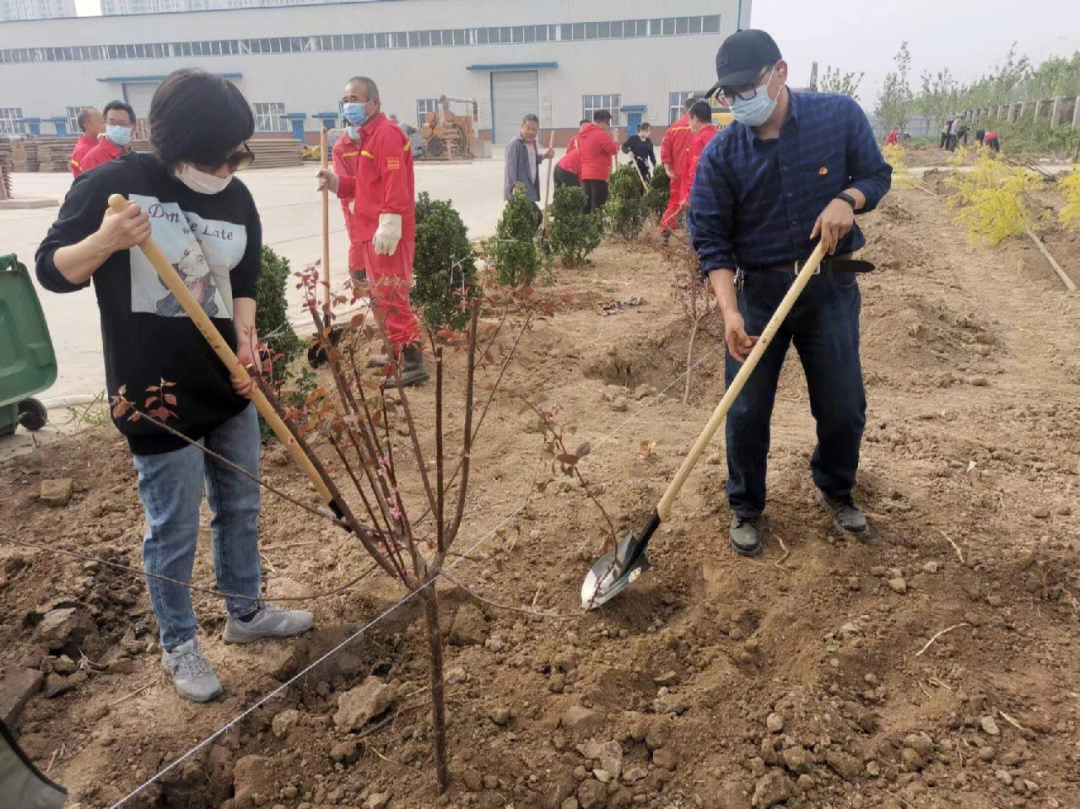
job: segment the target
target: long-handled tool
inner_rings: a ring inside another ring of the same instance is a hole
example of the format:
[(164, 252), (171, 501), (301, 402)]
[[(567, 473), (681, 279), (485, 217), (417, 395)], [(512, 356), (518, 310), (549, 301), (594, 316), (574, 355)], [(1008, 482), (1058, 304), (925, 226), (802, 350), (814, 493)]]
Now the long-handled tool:
[(715, 410), (659, 502), (640, 536), (636, 536), (631, 532), (611, 551), (594, 564), (586, 576), (581, 589), (581, 601), (583, 609), (592, 609), (608, 602), (636, 580), (649, 566), (645, 551), (650, 540), (661, 523), (668, 517), (674, 501), (690, 473), (714, 435), (798, 298), (819, 267), (824, 256), (824, 246), (820, 242), (795, 279)]
[[(331, 284), (329, 254), (329, 197), (328, 188), (324, 187), (321, 193), (322, 261), (322, 274), (325, 282), (324, 297), (324, 315), (328, 325), (331, 308)], [(325, 171), (328, 167), (328, 137), (327, 130), (324, 126), (320, 132), (320, 150), (321, 168)]]
[(631, 154), (631, 162), (643, 187), (643, 191), (648, 191), (649, 186), (643, 175), (635, 157)]
[[(554, 163), (553, 157), (548, 160), (547, 174), (541, 230), (541, 232), (546, 234), (549, 214), (549, 205), (552, 175)], [(552, 131), (549, 137), (549, 151), (553, 149), (555, 133)]]
[[(160, 249), (152, 237), (148, 237), (139, 247), (165, 284), (233, 377), (249, 382), (251, 378), (221, 334), (195, 298), (174, 267)], [(341, 505), (335, 498), (284, 422), (261, 391), (255, 388), (250, 397), (257, 410), (287, 450), (293, 459), (307, 476), (331, 512), (340, 517), (342, 513)], [(109, 207), (118, 212), (123, 211), (129, 203), (121, 194), (115, 194), (109, 197)]]

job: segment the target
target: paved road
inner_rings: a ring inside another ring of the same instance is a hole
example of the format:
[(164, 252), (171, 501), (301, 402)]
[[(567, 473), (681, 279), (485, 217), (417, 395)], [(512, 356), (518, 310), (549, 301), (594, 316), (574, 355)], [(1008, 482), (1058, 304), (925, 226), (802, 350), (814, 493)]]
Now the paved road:
[[(254, 195), (262, 218), (265, 243), (286, 257), (296, 271), (320, 257), (321, 249), (319, 196), (314, 191), (314, 164), (293, 168), (253, 170), (242, 175)], [(60, 295), (38, 289), (58, 358), (59, 374), (55, 386), (42, 396), (47, 400), (93, 395), (105, 388), (98, 311), (92, 289)], [(503, 160), (499, 149), (494, 158), (466, 163), (421, 163), (416, 166), (417, 193), (426, 191), (435, 199), (452, 199), (474, 239), (493, 234), (502, 206)], [(30, 267), (39, 241), (55, 217), (56, 208), (25, 210), (0, 210), (0, 253), (14, 252)], [(14, 194), (18, 197), (48, 197), (60, 200), (70, 186), (70, 175), (27, 173), (14, 175)], [(348, 249), (339, 205), (331, 199), (331, 277), (342, 278)], [(301, 319), (299, 292), (289, 285), (290, 305), (297, 319)]]

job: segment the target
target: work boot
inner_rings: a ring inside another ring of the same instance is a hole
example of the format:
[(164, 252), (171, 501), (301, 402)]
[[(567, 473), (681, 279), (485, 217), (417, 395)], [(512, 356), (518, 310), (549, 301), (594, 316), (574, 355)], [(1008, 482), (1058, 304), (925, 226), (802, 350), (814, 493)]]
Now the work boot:
[[(405, 346), (402, 350), (401, 365), (400, 370), (402, 387), (408, 387), (422, 384), (430, 379), (430, 374), (423, 361), (419, 343), (415, 343)], [(391, 388), (396, 388), (398, 384), (396, 375), (392, 375), (387, 378), (386, 387)]]
[(733, 519), (729, 531), (729, 536), (732, 547), (737, 554), (744, 556), (755, 556), (761, 552), (760, 518), (744, 518), (736, 515)]
[(263, 638), (284, 638), (301, 634), (311, 629), (313, 625), (313, 616), (310, 612), (298, 610), (286, 610), (264, 603), (252, 616), (245, 618), (238, 618), (229, 613), (222, 637), (226, 643), (247, 644)]
[(369, 359), (366, 366), (369, 369), (375, 369), (382, 368), (391, 363), (391, 357), (385, 353), (381, 353), (372, 356)]
[(819, 502), (832, 516), (837, 527), (847, 533), (855, 535), (863, 534), (868, 531), (868, 525), (864, 514), (855, 503), (850, 493), (835, 498), (818, 489), (818, 496)]
[(222, 687), (209, 662), (200, 650), (197, 639), (193, 638), (177, 646), (171, 651), (162, 650), (162, 664), (172, 677), (177, 691), (184, 697), (192, 701), (201, 703), (210, 701), (221, 695)]

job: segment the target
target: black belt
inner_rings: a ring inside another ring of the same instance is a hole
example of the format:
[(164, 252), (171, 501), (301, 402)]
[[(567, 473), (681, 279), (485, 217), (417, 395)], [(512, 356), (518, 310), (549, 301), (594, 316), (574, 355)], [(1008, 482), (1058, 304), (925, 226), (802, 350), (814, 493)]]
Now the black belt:
[[(874, 266), (871, 262), (862, 260), (852, 259), (850, 254), (824, 257), (815, 274), (828, 273), (865, 273), (873, 270)], [(792, 262), (749, 268), (747, 272), (758, 272), (762, 271), (781, 272), (796, 275), (801, 271), (806, 264), (806, 260), (798, 260)]]

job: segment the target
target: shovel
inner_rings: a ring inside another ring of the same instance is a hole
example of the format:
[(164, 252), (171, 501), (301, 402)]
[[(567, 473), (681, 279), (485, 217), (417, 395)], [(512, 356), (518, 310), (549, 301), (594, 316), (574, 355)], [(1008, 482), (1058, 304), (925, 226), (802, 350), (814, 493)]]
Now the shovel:
[[(245, 382), (250, 381), (251, 377), (177, 272), (151, 236), (146, 239), (139, 247), (161, 279), (231, 374)], [(254, 389), (249, 397), (260, 414), (314, 486), (322, 500), (334, 515), (340, 519), (344, 512), (341, 502), (333, 495), (292, 433), (260, 389)], [(114, 194), (108, 199), (109, 207), (118, 212), (123, 211), (129, 203), (121, 194)]]
[[(824, 246), (820, 242), (797, 276), (765, 328), (658, 504), (641, 534), (636, 537), (632, 531), (610, 552), (597, 561), (587, 573), (581, 589), (581, 602), (583, 609), (592, 609), (607, 603), (639, 578), (650, 567), (645, 550), (656, 530), (667, 517), (678, 494), (690, 473), (726, 416), (729, 410), (808, 282), (817, 272), (824, 255)], [(843, 269), (862, 273), (872, 267), (868, 262), (842, 261)]]

